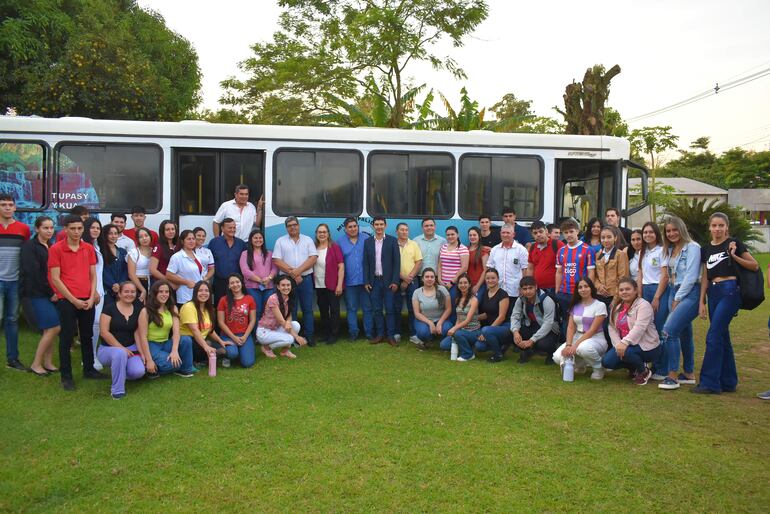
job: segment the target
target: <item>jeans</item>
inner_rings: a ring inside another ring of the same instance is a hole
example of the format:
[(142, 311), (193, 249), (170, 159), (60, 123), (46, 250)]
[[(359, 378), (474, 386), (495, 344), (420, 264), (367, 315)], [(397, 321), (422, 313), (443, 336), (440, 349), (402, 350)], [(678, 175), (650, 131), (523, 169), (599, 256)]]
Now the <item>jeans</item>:
[[(95, 372), (94, 365), (94, 353), (93, 346), (89, 344), (92, 339), (94, 316), (94, 308), (87, 310), (78, 309), (66, 299), (62, 298), (56, 304), (59, 313), (61, 324), (61, 330), (59, 336), (60, 373), (62, 378), (72, 378), (72, 368), (70, 351), (77, 327), (80, 336), (82, 357), (84, 374)], [(105, 366), (108, 365), (102, 361)]]
[(604, 355), (601, 362), (604, 368), (614, 370), (623, 367), (632, 371), (639, 373), (643, 372), (646, 368), (646, 362), (654, 362), (663, 353), (663, 349), (661, 345), (647, 351), (642, 350), (638, 345), (631, 345), (627, 347), (622, 360), (618, 355), (614, 347), (610, 348)]
[(330, 290), (326, 288), (316, 288), (316, 294), (320, 317), (320, 323), (327, 336), (336, 338), (339, 334), (340, 326), (340, 300), (334, 290)]
[[(668, 286), (660, 298), (658, 310), (655, 314), (654, 320), (655, 326), (659, 334), (662, 334), (663, 326), (668, 316), (669, 296), (669, 290)], [(667, 354), (664, 350), (659, 356), (657, 360), (653, 362), (653, 373), (662, 375), (666, 373), (666, 368), (668, 367)], [(642, 295), (644, 299), (652, 303), (659, 284), (647, 284), (642, 286)]]
[(348, 326), (348, 332), (351, 339), (357, 338), (359, 334), (358, 321), (358, 311), (360, 307), (363, 314), (363, 323), (365, 336), (368, 338), (373, 338), (373, 322), (371, 300), (369, 295), (363, 285), (356, 285), (352, 286), (346, 286), (344, 293)]
[(561, 314), (560, 329), (560, 333), (561, 337), (565, 337), (567, 331), (568, 321), (570, 316), (569, 311), (569, 305), (572, 299), (572, 295), (565, 293), (560, 292), (556, 294), (556, 298), (559, 304)]
[(302, 314), (302, 325), (304, 329), (304, 336), (308, 339), (312, 339), (314, 332), (314, 315), (313, 310), (314, 288), (313, 273), (302, 276), (302, 282), (296, 287), (297, 299), (292, 314), (292, 319), (297, 320), (297, 314), (298, 308), (301, 308)]
[(272, 288), (261, 290), (257, 288), (246, 288), (247, 292), (254, 300), (256, 304), (256, 318), (258, 322), (261, 318), (267, 300), (276, 290)]
[(496, 355), (501, 355), (504, 353), (503, 346), (507, 347), (514, 343), (509, 323), (503, 325), (482, 327), (481, 332), (486, 341), (476, 341), (476, 350), (481, 352), (488, 351), (492, 351)]
[(735, 390), (738, 380), (733, 350), (729, 332), (730, 323), (739, 310), (741, 304), (740, 289), (736, 280), (728, 280), (709, 285), (707, 291), (710, 326), (706, 336), (706, 348), (700, 374), (700, 386), (718, 392)]
[[(415, 320), (415, 329), (417, 337), (422, 341), (426, 343), (432, 339), (433, 335), (430, 331), (427, 324), (419, 320)], [(451, 329), (453, 325), (450, 321), (445, 320), (440, 328), (441, 335), (445, 336), (449, 329)]]
[[(129, 357), (125, 349), (131, 350), (137, 352), (137, 345), (131, 345), (127, 347), (115, 347), (105, 344), (100, 344), (98, 351), (98, 357), (103, 366), (111, 368), (112, 381), (111, 388), (111, 392), (113, 395), (125, 393), (125, 380), (137, 380), (145, 375), (145, 366), (140, 356), (135, 353), (134, 355)], [(81, 341), (81, 347), (88, 346)]]
[(689, 374), (694, 372), (694, 347), (692, 321), (697, 317), (699, 309), (700, 287), (693, 287), (686, 297), (679, 303), (675, 309), (671, 311), (671, 305), (680, 286), (675, 286), (670, 290), (669, 301), (669, 313), (662, 330), (661, 341), (663, 348), (665, 366), (659, 369), (664, 373), (678, 372), (680, 363), (680, 352), (684, 359), (684, 371)]
[(18, 351), (18, 325), (19, 303), (19, 281), (0, 281), (0, 325), (4, 325), (4, 330), (6, 341), (6, 355), (8, 361), (17, 360), (19, 356)]
[[(239, 359), (241, 364), (244, 368), (249, 368), (253, 366), (256, 359), (255, 346), (253, 337), (250, 333), (245, 342), (240, 346), (234, 343), (223, 347), (226, 353), (227, 358), (232, 360)], [(212, 343), (213, 348), (223, 348), (217, 343)], [(222, 339), (226, 341), (230, 341), (230, 339), (223, 336)], [(234, 334), (239, 337), (245, 334)]]
[(452, 324), (456, 323), (456, 312), (454, 308), (456, 304), (456, 299), (459, 292), (456, 283), (448, 289), (450, 295), (451, 305), (453, 306), (452, 310), (448, 319)]
[(182, 362), (180, 366), (174, 367), (168, 357), (173, 348), (173, 343), (170, 339), (165, 342), (159, 342), (149, 341), (149, 348), (151, 356), (157, 367), (159, 374), (168, 374), (178, 370), (185, 372), (193, 372), (193, 353), (192, 348), (193, 342), (190, 337), (181, 337), (178, 348), (178, 353)]
[(415, 279), (408, 285), (406, 289), (402, 291), (400, 290), (395, 293), (394, 302), (394, 307), (397, 323), (397, 330), (398, 332), (399, 321), (403, 306), (405, 302), (408, 313), (408, 331), (410, 336), (416, 335), (414, 325), (415, 319), (413, 310), (412, 299), (413, 293), (419, 286), (417, 279)]
[(481, 333), (481, 330), (467, 331), (469, 330), (459, 329), (452, 337), (448, 336), (443, 339), (440, 344), (440, 349), (444, 351), (450, 351), (452, 342), (457, 343), (459, 348), (459, 356), (465, 359), (469, 359), (474, 356), (473, 345)]
[[(396, 317), (394, 305), (394, 300), (395, 294), (388, 286), (382, 277), (375, 277), (370, 295), (375, 332), (375, 337), (394, 337), (396, 333)], [(383, 318), (383, 309), (384, 307), (385, 313)]]

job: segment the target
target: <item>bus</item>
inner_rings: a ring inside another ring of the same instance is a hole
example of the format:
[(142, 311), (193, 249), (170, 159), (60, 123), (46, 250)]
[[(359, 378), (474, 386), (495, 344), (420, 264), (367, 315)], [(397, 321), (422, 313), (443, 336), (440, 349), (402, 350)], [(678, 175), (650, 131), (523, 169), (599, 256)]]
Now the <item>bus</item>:
[[(647, 200), (647, 168), (630, 160), (630, 142), (617, 137), (499, 133), (485, 131), (453, 132), (368, 128), (304, 127), (215, 124), (201, 121), (155, 122), (0, 116), (0, 190), (16, 198), (18, 218), (31, 225), (39, 214), (59, 216), (77, 203), (86, 206), (106, 223), (112, 213), (130, 213), (132, 206), (141, 205), (148, 211), (146, 226), (156, 229), (164, 218), (177, 221), (181, 230), (202, 226), (211, 237), (213, 216), (221, 202), (232, 199), (236, 184), (248, 184), (252, 203), (265, 196), (264, 230), (269, 248), (285, 232), (283, 222), (290, 214), (300, 218), (302, 233), (312, 236), (318, 223), (327, 222), (334, 237), (343, 231), (343, 219), (356, 216), (366, 232), (374, 215), (388, 218), (388, 233), (395, 234), (396, 222), (407, 222), (412, 238), (421, 232), (421, 219), (434, 217), (439, 234), (452, 224), (464, 235), (482, 213), (499, 222), (503, 208), (514, 207), (518, 223), (555, 222), (570, 216), (583, 225), (593, 216), (602, 218), (607, 207), (618, 207), (625, 218), (645, 207)], [(628, 175), (641, 177), (639, 192), (629, 190)]]

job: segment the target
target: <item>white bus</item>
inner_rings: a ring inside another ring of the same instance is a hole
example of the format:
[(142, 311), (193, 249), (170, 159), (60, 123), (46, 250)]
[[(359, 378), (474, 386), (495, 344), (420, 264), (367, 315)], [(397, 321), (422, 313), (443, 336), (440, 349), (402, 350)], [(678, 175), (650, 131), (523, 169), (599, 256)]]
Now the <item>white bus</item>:
[[(264, 195), (266, 201), (264, 227), (269, 248), (284, 231), (284, 217), (296, 214), (301, 220), (302, 232), (312, 236), (318, 222), (327, 222), (334, 233), (342, 231), (342, 221), (349, 216), (358, 217), (365, 231), (372, 216), (381, 215), (389, 219), (388, 232), (394, 234), (397, 220), (409, 223), (412, 237), (420, 233), (420, 219), (434, 217), (440, 234), (449, 225), (457, 225), (462, 236), (483, 212), (500, 221), (503, 207), (514, 207), (519, 222), (554, 222), (570, 216), (582, 223), (616, 205), (626, 217), (644, 207), (647, 197), (647, 170), (629, 160), (630, 146), (626, 139), (601, 136), (511, 134), (482, 131), (448, 132), (387, 129), (228, 125), (197, 121), (147, 122), (0, 116), (0, 190), (16, 198), (20, 218), (30, 224), (42, 213), (58, 215), (76, 204), (86, 205), (106, 223), (111, 213), (128, 213), (134, 205), (144, 206), (148, 213), (147, 226), (156, 229), (163, 219), (177, 220), (181, 230), (201, 226), (211, 235), (212, 218), (221, 202), (232, 199), (236, 184), (249, 185), (252, 203)], [(629, 168), (637, 168), (641, 176), (642, 194), (628, 195)]]

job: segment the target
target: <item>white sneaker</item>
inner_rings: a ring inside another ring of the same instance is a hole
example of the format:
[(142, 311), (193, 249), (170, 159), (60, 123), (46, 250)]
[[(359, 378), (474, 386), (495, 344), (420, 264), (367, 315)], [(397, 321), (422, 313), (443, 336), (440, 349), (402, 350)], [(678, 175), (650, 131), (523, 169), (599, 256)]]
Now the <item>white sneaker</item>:
[(99, 360), (98, 359), (94, 359), (94, 364), (93, 362), (94, 369), (98, 371), (102, 371), (103, 370), (103, 366)]
[(231, 363), (230, 359), (226, 358), (223, 358), (221, 362), (222, 363), (222, 367), (227, 368), (229, 368), (231, 364)]
[(458, 362), (468, 362), (475, 359), (475, 354), (472, 354), (472, 356), (470, 358), (466, 359), (462, 357), (459, 357), (455, 360)]
[(663, 381), (667, 377), (666, 375), (662, 375), (655, 373), (650, 377), (650, 378), (655, 381)]
[(601, 368), (593, 368), (593, 371), (590, 378), (593, 380), (602, 380), (605, 376), (605, 372), (604, 368), (599, 367)]
[(394, 337), (394, 339), (398, 342), (400, 342), (401, 336), (400, 334), (396, 334)]
[(424, 342), (419, 338), (415, 335), (414, 335), (409, 338), (410, 342), (417, 345), (424, 344)]

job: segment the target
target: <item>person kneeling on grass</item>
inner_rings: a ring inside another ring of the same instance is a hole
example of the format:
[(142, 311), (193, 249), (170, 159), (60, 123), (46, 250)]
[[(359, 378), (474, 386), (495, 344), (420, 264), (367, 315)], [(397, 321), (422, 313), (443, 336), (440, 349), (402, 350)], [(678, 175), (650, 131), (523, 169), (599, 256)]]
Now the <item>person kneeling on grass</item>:
[(558, 345), (559, 324), (556, 318), (556, 302), (543, 291), (538, 289), (536, 279), (532, 276), (525, 276), (520, 280), (519, 295), (512, 311), (510, 329), (513, 335), (514, 349), (520, 352), (519, 363), (527, 363), (535, 353), (546, 354), (545, 364), (553, 364), (552, 355)]
[(456, 361), (465, 362), (475, 359), (473, 344), (481, 333), (481, 327), (478, 318), (478, 300), (473, 291), (473, 285), (467, 273), (461, 273), (457, 279), (457, 295), (455, 301), (456, 323), (447, 332), (447, 337), (441, 341), (440, 348), (445, 351), (450, 351), (453, 342), (457, 344), (460, 351)]
[(443, 285), (438, 285), (436, 272), (431, 268), (424, 268), (422, 276), (423, 286), (415, 290), (411, 299), (415, 318), (415, 330), (418, 341), (417, 348), (424, 351), (432, 337), (446, 335), (452, 325), (449, 319), (451, 312), (451, 299), (449, 291)]
[(592, 280), (587, 277), (582, 277), (577, 284), (568, 308), (569, 317), (565, 342), (553, 353), (553, 361), (562, 366), (568, 357), (575, 357), (575, 375), (585, 373), (586, 366), (590, 366), (593, 370), (591, 378), (595, 380), (603, 379), (605, 373), (601, 361), (607, 350), (607, 343), (602, 329), (602, 325), (607, 316), (607, 306), (597, 298), (597, 292)]
[(638, 284), (628, 276), (618, 282), (618, 298), (612, 306), (610, 317), (609, 330), (612, 346), (602, 359), (602, 367), (613, 370), (623, 367), (628, 369), (635, 384), (645, 386), (652, 374), (646, 363), (655, 361), (660, 356), (662, 349), (655, 323), (655, 314), (651, 304), (646, 300), (638, 295)]
[(257, 329), (257, 340), (262, 345), (261, 349), (264, 355), (269, 358), (277, 358), (273, 351), (282, 348), (281, 355), (291, 359), (297, 358), (295, 354), (291, 352), (290, 347), (295, 343), (303, 347), (307, 344), (307, 340), (298, 334), (301, 327), (298, 321), (293, 321), (291, 313), (297, 301), (294, 281), (287, 275), (281, 275), (276, 284), (278, 291), (268, 298)]
[[(199, 361), (206, 362), (212, 353), (225, 355), (224, 347), (232, 342), (225, 343), (213, 330), (214, 309), (212, 301), (211, 286), (206, 281), (198, 281), (193, 288), (192, 300), (184, 304), (180, 311), (180, 344), (187, 340), (193, 349), (194, 357)], [(192, 344), (197, 342), (197, 348)]]
[(104, 367), (110, 367), (112, 375), (111, 395), (116, 400), (125, 397), (125, 380), (137, 380), (145, 375), (145, 362), (150, 373), (158, 373), (146, 347), (142, 341), (142, 335), (139, 326), (139, 318), (143, 308), (137, 301), (137, 287), (131, 282), (123, 282), (118, 286), (116, 302), (105, 305), (100, 317), (100, 330), (101, 342), (98, 349), (98, 358)]
[[(222, 333), (223, 341), (234, 343), (225, 346), (228, 360), (238, 358), (245, 369), (253, 366), (256, 358), (254, 341), (252, 335), (253, 330), (256, 323), (256, 313), (257, 307), (254, 298), (246, 293), (243, 280), (240, 274), (234, 273), (228, 276), (228, 288), (226, 296), (220, 299), (217, 309), (218, 324)], [(228, 366), (228, 362), (223, 359), (223, 365)]]
[(169, 282), (165, 280), (160, 280), (153, 283), (147, 294), (145, 307), (140, 316), (140, 324), (143, 334), (143, 340), (147, 342), (151, 358), (161, 375), (173, 373), (186, 378), (192, 377), (196, 370), (193, 366), (192, 340), (188, 338), (182, 339), (180, 335), (180, 323), (177, 308), (171, 293), (172, 288)]

